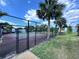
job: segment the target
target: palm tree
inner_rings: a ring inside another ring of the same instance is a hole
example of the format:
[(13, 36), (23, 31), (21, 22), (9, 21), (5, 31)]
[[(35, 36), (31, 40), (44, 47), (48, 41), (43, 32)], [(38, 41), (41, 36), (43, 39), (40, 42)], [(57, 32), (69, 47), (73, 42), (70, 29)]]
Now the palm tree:
[[(47, 20), (48, 22), (48, 37), (47, 37), (49, 40), (50, 32), (50, 20), (55, 18), (56, 21), (62, 14), (62, 11), (64, 7), (64, 5), (62, 4), (60, 4), (56, 1), (58, 0), (45, 0), (45, 2), (44, 3), (40, 3), (40, 8), (41, 9), (37, 10), (37, 14), (40, 19)], [(57, 25), (56, 26), (57, 28)]]
[(66, 21), (67, 20), (63, 17), (59, 19), (54, 22), (56, 25), (57, 23), (57, 25), (59, 28), (61, 34), (61, 30), (66, 27), (67, 27)]
[(65, 20), (61, 21), (63, 20), (61, 19), (66, 19), (62, 17), (63, 13), (62, 12), (65, 7), (65, 5), (63, 4), (59, 4), (57, 5), (56, 5), (54, 9), (55, 10), (54, 14), (55, 12), (55, 22), (58, 22), (56, 23), (55, 24), (55, 30), (56, 28), (55, 33), (55, 37), (57, 34), (58, 30), (57, 26), (59, 26), (60, 30), (61, 33), (61, 29), (62, 25), (61, 23), (63, 23), (63, 21), (67, 21)]

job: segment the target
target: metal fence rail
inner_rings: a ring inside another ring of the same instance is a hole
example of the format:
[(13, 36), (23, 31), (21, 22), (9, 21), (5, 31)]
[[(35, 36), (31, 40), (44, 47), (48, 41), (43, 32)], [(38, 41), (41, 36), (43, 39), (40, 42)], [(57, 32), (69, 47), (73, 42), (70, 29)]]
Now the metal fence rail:
[[(38, 29), (37, 26), (39, 23), (38, 22), (30, 21), (28, 19), (27, 24), (27, 26), (15, 25), (10, 25), (12, 26), (16, 26), (25, 27), (20, 29), (21, 28), (14, 28), (15, 31), (11, 33), (6, 34), (2, 34), (4, 33), (2, 32), (6, 30), (2, 28), (6, 27), (2, 24), (2, 26), (0, 23), (0, 42), (2, 39), (2, 43), (0, 43), (0, 57), (5, 57), (7, 55), (12, 53), (13, 55), (13, 53), (16, 54), (20, 53), (32, 47), (33, 47), (38, 44), (44, 41), (48, 40), (47, 37), (47, 32), (46, 31), (44, 32), (42, 31), (40, 32), (36, 30)], [(33, 31), (30, 32), (30, 26), (33, 26), (34, 27)], [(31, 25), (30, 22), (32, 22), (36, 25)], [(11, 16), (9, 17), (13, 17), (16, 18), (18, 17)], [(17, 18), (19, 19), (20, 19), (22, 18)], [(23, 20), (25, 20), (24, 18)]]
[[(32, 47), (33, 47), (38, 44), (46, 40), (47, 37), (47, 33), (44, 32), (36, 32), (36, 29), (35, 32), (29, 32), (28, 28), (27, 30), (26, 29), (24, 33), (20, 33), (18, 28), (14, 30), (16, 30), (15, 33), (6, 34), (2, 35), (3, 36), (3, 39), (2, 40), (4, 41), (0, 44), (0, 57), (3, 57), (10, 53), (10, 52), (16, 51), (16, 54), (20, 53)], [(24, 29), (21, 29), (21, 30), (24, 30)], [(24, 37), (22, 37), (22, 34)], [(29, 27), (28, 27), (29, 28)]]

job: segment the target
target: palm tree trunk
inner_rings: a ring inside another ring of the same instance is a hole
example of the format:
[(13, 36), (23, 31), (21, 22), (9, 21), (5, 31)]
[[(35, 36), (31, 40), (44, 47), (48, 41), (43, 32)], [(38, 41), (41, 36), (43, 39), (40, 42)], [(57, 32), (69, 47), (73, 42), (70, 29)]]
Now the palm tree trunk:
[(60, 28), (60, 34), (62, 29), (63, 28)]
[(61, 35), (61, 31), (62, 29), (63, 28), (59, 27), (59, 33), (58, 31), (59, 35)]
[(50, 37), (50, 20), (48, 20), (48, 34), (47, 39), (51, 38)]

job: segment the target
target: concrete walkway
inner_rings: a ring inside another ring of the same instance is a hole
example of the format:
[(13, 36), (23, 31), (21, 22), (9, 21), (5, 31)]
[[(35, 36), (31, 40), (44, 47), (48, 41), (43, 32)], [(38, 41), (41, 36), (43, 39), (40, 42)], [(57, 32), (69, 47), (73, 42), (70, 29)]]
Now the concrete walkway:
[(41, 59), (36, 56), (30, 51), (25, 51), (27, 52), (24, 52), (20, 54), (13, 57), (12, 59)]

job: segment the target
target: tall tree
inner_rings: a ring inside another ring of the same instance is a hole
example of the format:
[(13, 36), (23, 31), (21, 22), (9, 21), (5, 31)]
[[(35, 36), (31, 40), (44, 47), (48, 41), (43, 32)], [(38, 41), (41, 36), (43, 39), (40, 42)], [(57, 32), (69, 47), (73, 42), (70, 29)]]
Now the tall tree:
[(58, 0), (45, 0), (45, 2), (41, 3), (40, 4), (40, 8), (41, 9), (37, 10), (37, 14), (40, 19), (47, 20), (48, 22), (48, 35), (47, 39), (49, 39), (50, 33), (50, 20), (53, 19), (57, 20), (62, 14), (62, 9), (63, 11), (64, 5), (59, 3), (58, 4)]
[[(55, 30), (56, 28), (55, 32), (55, 36), (57, 34), (58, 30), (57, 26), (59, 26), (60, 29), (62, 27), (63, 26), (59, 24), (63, 21), (61, 20), (66, 18), (62, 18), (63, 13), (62, 12), (65, 7), (65, 5), (63, 4), (59, 4), (55, 6), (54, 9), (54, 14), (55, 14), (54, 18), (56, 23), (55, 24)], [(64, 19), (64, 21), (65, 21), (65, 20)], [(60, 30), (60, 31), (61, 31), (62, 30)]]
[(56, 25), (57, 23), (57, 25), (59, 28), (61, 34), (61, 30), (66, 27), (67, 27), (66, 21), (67, 22), (65, 18), (63, 17), (59, 19), (54, 22)]

